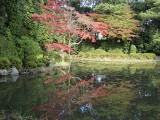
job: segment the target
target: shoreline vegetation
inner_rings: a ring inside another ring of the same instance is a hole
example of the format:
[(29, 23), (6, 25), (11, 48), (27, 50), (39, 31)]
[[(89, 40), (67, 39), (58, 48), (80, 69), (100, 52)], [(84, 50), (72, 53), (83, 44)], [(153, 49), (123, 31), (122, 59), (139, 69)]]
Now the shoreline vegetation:
[(160, 62), (160, 58), (153, 53), (132, 53), (128, 54), (120, 53), (109, 53), (104, 51), (100, 49), (96, 49), (98, 50), (87, 52), (79, 52), (78, 55), (71, 55), (70, 59), (75, 62), (79, 61), (92, 62), (102, 62), (110, 64), (114, 63), (115, 64), (159, 64)]
[(28, 74), (36, 74), (46, 72), (53, 70), (53, 68), (60, 67), (64, 68), (70, 66), (71, 64), (69, 63), (74, 63), (78, 62), (83, 63), (106, 64), (117, 65), (117, 66), (126, 64), (135, 65), (133, 64), (142, 66), (146, 65), (149, 66), (154, 64), (155, 65), (160, 65), (160, 57), (152, 53), (133, 53), (129, 54), (115, 53), (110, 53), (99, 51), (98, 50), (94, 52), (79, 52), (79, 54), (77, 55), (67, 55), (65, 59), (66, 60), (59, 61), (59, 62), (55, 60), (53, 63), (53, 61), (49, 63), (47, 61), (48, 65), (49, 66), (35, 66), (33, 65), (28, 68), (24, 68), (23, 66), (20, 70), (17, 66), (14, 65), (18, 65), (19, 64), (17, 60), (16, 63), (12, 64), (6, 59), (8, 58), (3, 59), (5, 58), (0, 59), (1, 65), (2, 63), (4, 67), (2, 69), (0, 65), (0, 76), (9, 75), (10, 75), (11, 72), (14, 66), (17, 69), (19, 75)]

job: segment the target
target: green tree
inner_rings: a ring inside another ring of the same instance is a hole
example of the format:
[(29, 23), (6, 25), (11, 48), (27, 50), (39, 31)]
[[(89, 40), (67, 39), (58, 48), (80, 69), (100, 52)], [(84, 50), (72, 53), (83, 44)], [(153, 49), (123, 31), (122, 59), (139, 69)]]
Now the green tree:
[(29, 61), (34, 61), (36, 60), (38, 55), (42, 54), (42, 50), (40, 48), (39, 44), (32, 39), (28, 37), (24, 36), (22, 36), (21, 39), (18, 39), (19, 49), (18, 48), (19, 55), (22, 60), (24, 66), (26, 66), (26, 63)]
[[(135, 19), (136, 14), (134, 12), (130, 7), (129, 5), (125, 4), (119, 4), (115, 5), (106, 3), (102, 3), (102, 4), (97, 5), (94, 9), (95, 12), (99, 14), (91, 14), (91, 17), (96, 20), (99, 21), (112, 25), (112, 27), (109, 32), (107, 39), (114, 41), (115, 41), (113, 45), (115, 45), (110, 49), (113, 49), (116, 44), (118, 44), (124, 46), (121, 51), (126, 52), (124, 53), (129, 53), (130, 51), (130, 45), (132, 44), (131, 40), (132, 42), (137, 36), (140, 29), (139, 27), (140, 23), (139, 21)], [(113, 42), (112, 43), (106, 43), (108, 44), (112, 44)], [(108, 40), (106, 41), (108, 42)]]
[(136, 13), (139, 13), (139, 18), (142, 22), (141, 26), (142, 30), (139, 35), (140, 36), (138, 41), (135, 42), (135, 43), (137, 47), (139, 52), (151, 52), (155, 53), (159, 55), (160, 53), (160, 48), (159, 44), (160, 44), (159, 38), (160, 40), (159, 36), (160, 24), (159, 26), (160, 18), (160, 12), (159, 14), (160, 8), (160, 1), (158, 0), (146, 0), (140, 3), (144, 6), (143, 7), (140, 11), (140, 9), (138, 9), (138, 3), (133, 5), (134, 10), (138, 12)]

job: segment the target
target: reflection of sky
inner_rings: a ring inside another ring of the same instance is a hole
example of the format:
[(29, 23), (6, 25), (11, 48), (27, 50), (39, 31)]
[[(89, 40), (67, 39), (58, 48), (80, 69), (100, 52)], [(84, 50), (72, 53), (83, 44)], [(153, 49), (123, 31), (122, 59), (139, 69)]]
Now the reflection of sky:
[[(97, 3), (101, 1), (102, 0), (80, 0), (80, 7), (88, 7), (93, 8)], [(126, 0), (127, 3), (135, 2), (136, 1), (134, 0)], [(144, 2), (146, 0), (137, 0), (136, 2)]]
[(96, 1), (92, 0), (81, 0), (80, 6), (83, 7), (88, 7), (92, 8), (96, 5)]
[(127, 0), (125, 1), (129, 3), (134, 2), (144, 2), (146, 0)]

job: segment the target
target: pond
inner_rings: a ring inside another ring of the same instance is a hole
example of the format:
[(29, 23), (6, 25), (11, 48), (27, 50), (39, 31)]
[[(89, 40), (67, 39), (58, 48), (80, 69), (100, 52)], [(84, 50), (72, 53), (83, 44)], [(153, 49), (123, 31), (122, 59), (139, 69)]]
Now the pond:
[(21, 76), (12, 78), (10, 77), (0, 77), (0, 120), (6, 120), (10, 119), (17, 120), (85, 120), (160, 120), (160, 66), (154, 65), (147, 65), (143, 66), (137, 65), (120, 65), (96, 63), (73, 63), (70, 67), (66, 68), (57, 68), (49, 73), (45, 74), (41, 74), (25, 76)]

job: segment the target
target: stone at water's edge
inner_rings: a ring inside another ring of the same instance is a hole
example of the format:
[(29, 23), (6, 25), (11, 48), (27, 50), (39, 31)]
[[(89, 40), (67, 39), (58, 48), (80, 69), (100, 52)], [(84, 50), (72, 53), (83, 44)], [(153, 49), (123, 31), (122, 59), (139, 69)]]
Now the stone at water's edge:
[(45, 73), (53, 70), (54, 66), (55, 68), (54, 62), (51, 62), (48, 67), (40, 67), (29, 69), (24, 69), (26, 68), (18, 70), (17, 68), (13, 66), (11, 69), (0, 69), (0, 76), (5, 76), (9, 75), (14, 76), (25, 75), (32, 74)]
[(10, 72), (5, 69), (0, 69), (0, 76), (4, 76), (10, 74), (8, 73)]
[(12, 67), (11, 72), (11, 76), (18, 76), (19, 74), (19, 72), (16, 67)]

